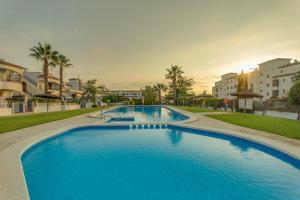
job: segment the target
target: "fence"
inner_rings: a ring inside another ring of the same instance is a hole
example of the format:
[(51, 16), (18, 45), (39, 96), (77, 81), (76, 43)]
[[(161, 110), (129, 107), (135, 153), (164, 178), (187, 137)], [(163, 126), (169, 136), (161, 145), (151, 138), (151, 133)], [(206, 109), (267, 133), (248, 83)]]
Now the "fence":
[(8, 104), (0, 103), (0, 116), (7, 116), (12, 114), (12, 108), (8, 108), (7, 105)]

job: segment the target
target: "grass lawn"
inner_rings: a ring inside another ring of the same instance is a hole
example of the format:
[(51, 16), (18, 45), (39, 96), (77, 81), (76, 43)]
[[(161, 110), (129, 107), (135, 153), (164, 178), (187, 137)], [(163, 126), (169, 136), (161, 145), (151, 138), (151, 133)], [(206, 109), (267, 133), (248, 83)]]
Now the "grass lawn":
[(0, 117), (0, 133), (11, 131), (23, 128), (32, 126), (49, 122), (64, 119), (83, 114), (95, 111), (101, 109), (99, 108), (89, 108), (85, 109), (82, 109), (66, 111), (62, 111), (45, 113), (40, 113), (24, 115), (12, 116), (4, 117)]
[(198, 113), (201, 112), (221, 112), (223, 111), (215, 110), (206, 108), (196, 107), (182, 106), (178, 106), (176, 107), (187, 111)]
[(242, 126), (247, 127), (254, 129), (272, 133), (280, 135), (294, 139), (296, 139), (300, 140), (300, 121), (293, 120), (266, 116), (247, 114), (246, 113), (245, 118), (242, 113), (234, 113), (230, 114), (210, 114), (206, 115), (206, 116), (223, 121)]

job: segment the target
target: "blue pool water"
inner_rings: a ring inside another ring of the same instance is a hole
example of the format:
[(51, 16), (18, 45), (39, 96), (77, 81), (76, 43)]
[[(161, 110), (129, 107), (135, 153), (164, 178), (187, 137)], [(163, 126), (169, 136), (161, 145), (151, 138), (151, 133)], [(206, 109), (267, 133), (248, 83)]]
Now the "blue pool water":
[[(142, 122), (161, 123), (179, 121), (188, 119), (188, 117), (179, 113), (169, 109), (162, 106), (122, 106), (122, 107), (115, 109), (114, 109), (104, 114), (108, 116), (121, 117), (132, 117), (134, 118), (134, 122)], [(116, 119), (112, 119), (108, 122), (118, 122), (123, 121), (125, 120)]]
[(172, 126), (161, 129), (157, 128), (131, 129), (126, 126), (118, 127), (113, 126), (109, 127), (93, 127), (77, 128), (33, 146), (22, 155), (22, 163), (31, 200), (142, 200), (188, 200), (192, 199), (211, 200), (300, 200), (300, 162), (280, 152), (256, 143), (225, 135), (215, 133)]

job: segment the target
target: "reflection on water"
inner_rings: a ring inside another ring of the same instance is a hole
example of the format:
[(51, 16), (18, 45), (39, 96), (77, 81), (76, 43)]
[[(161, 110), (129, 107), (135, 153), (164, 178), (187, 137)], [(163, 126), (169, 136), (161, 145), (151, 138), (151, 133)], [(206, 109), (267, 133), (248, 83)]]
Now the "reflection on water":
[(168, 131), (167, 129), (167, 134), (170, 140), (173, 145), (176, 145), (181, 142), (182, 138), (182, 132), (175, 129), (169, 129)]
[(121, 117), (134, 117), (135, 121), (138, 122), (148, 122), (163, 123), (173, 121), (177, 121), (184, 120), (188, 119), (188, 117), (164, 107), (160, 106), (124, 106), (110, 111), (104, 114), (110, 116), (114, 114)]
[(247, 143), (239, 141), (240, 140), (234, 140), (230, 141), (230, 144), (234, 147), (238, 149), (242, 152), (246, 152), (248, 151), (250, 147)]

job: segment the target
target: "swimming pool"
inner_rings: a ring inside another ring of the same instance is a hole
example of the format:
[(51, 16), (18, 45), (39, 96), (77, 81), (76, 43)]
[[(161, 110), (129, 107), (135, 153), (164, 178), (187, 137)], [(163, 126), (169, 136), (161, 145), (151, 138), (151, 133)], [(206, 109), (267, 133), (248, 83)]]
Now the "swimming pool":
[(178, 121), (186, 120), (190, 117), (188, 117), (180, 113), (162, 106), (123, 106), (112, 110), (105, 113), (103, 114), (105, 115), (113, 118), (108, 121), (108, 123), (115, 122), (121, 122), (128, 121), (140, 123), (162, 123)]
[(24, 153), (21, 158), (27, 185), (31, 200), (63, 200), (67, 199), (88, 200), (104, 199), (102, 200), (169, 199), (183, 200), (194, 199), (217, 200), (237, 199), (250, 200), (256, 199), (271, 200), (296, 200), (300, 199), (300, 161), (278, 151), (262, 145), (242, 139), (222, 134), (170, 125), (160, 128), (155, 125), (139, 128), (127, 126), (114, 126), (110, 125), (76, 128), (37, 144), (33, 146)]

